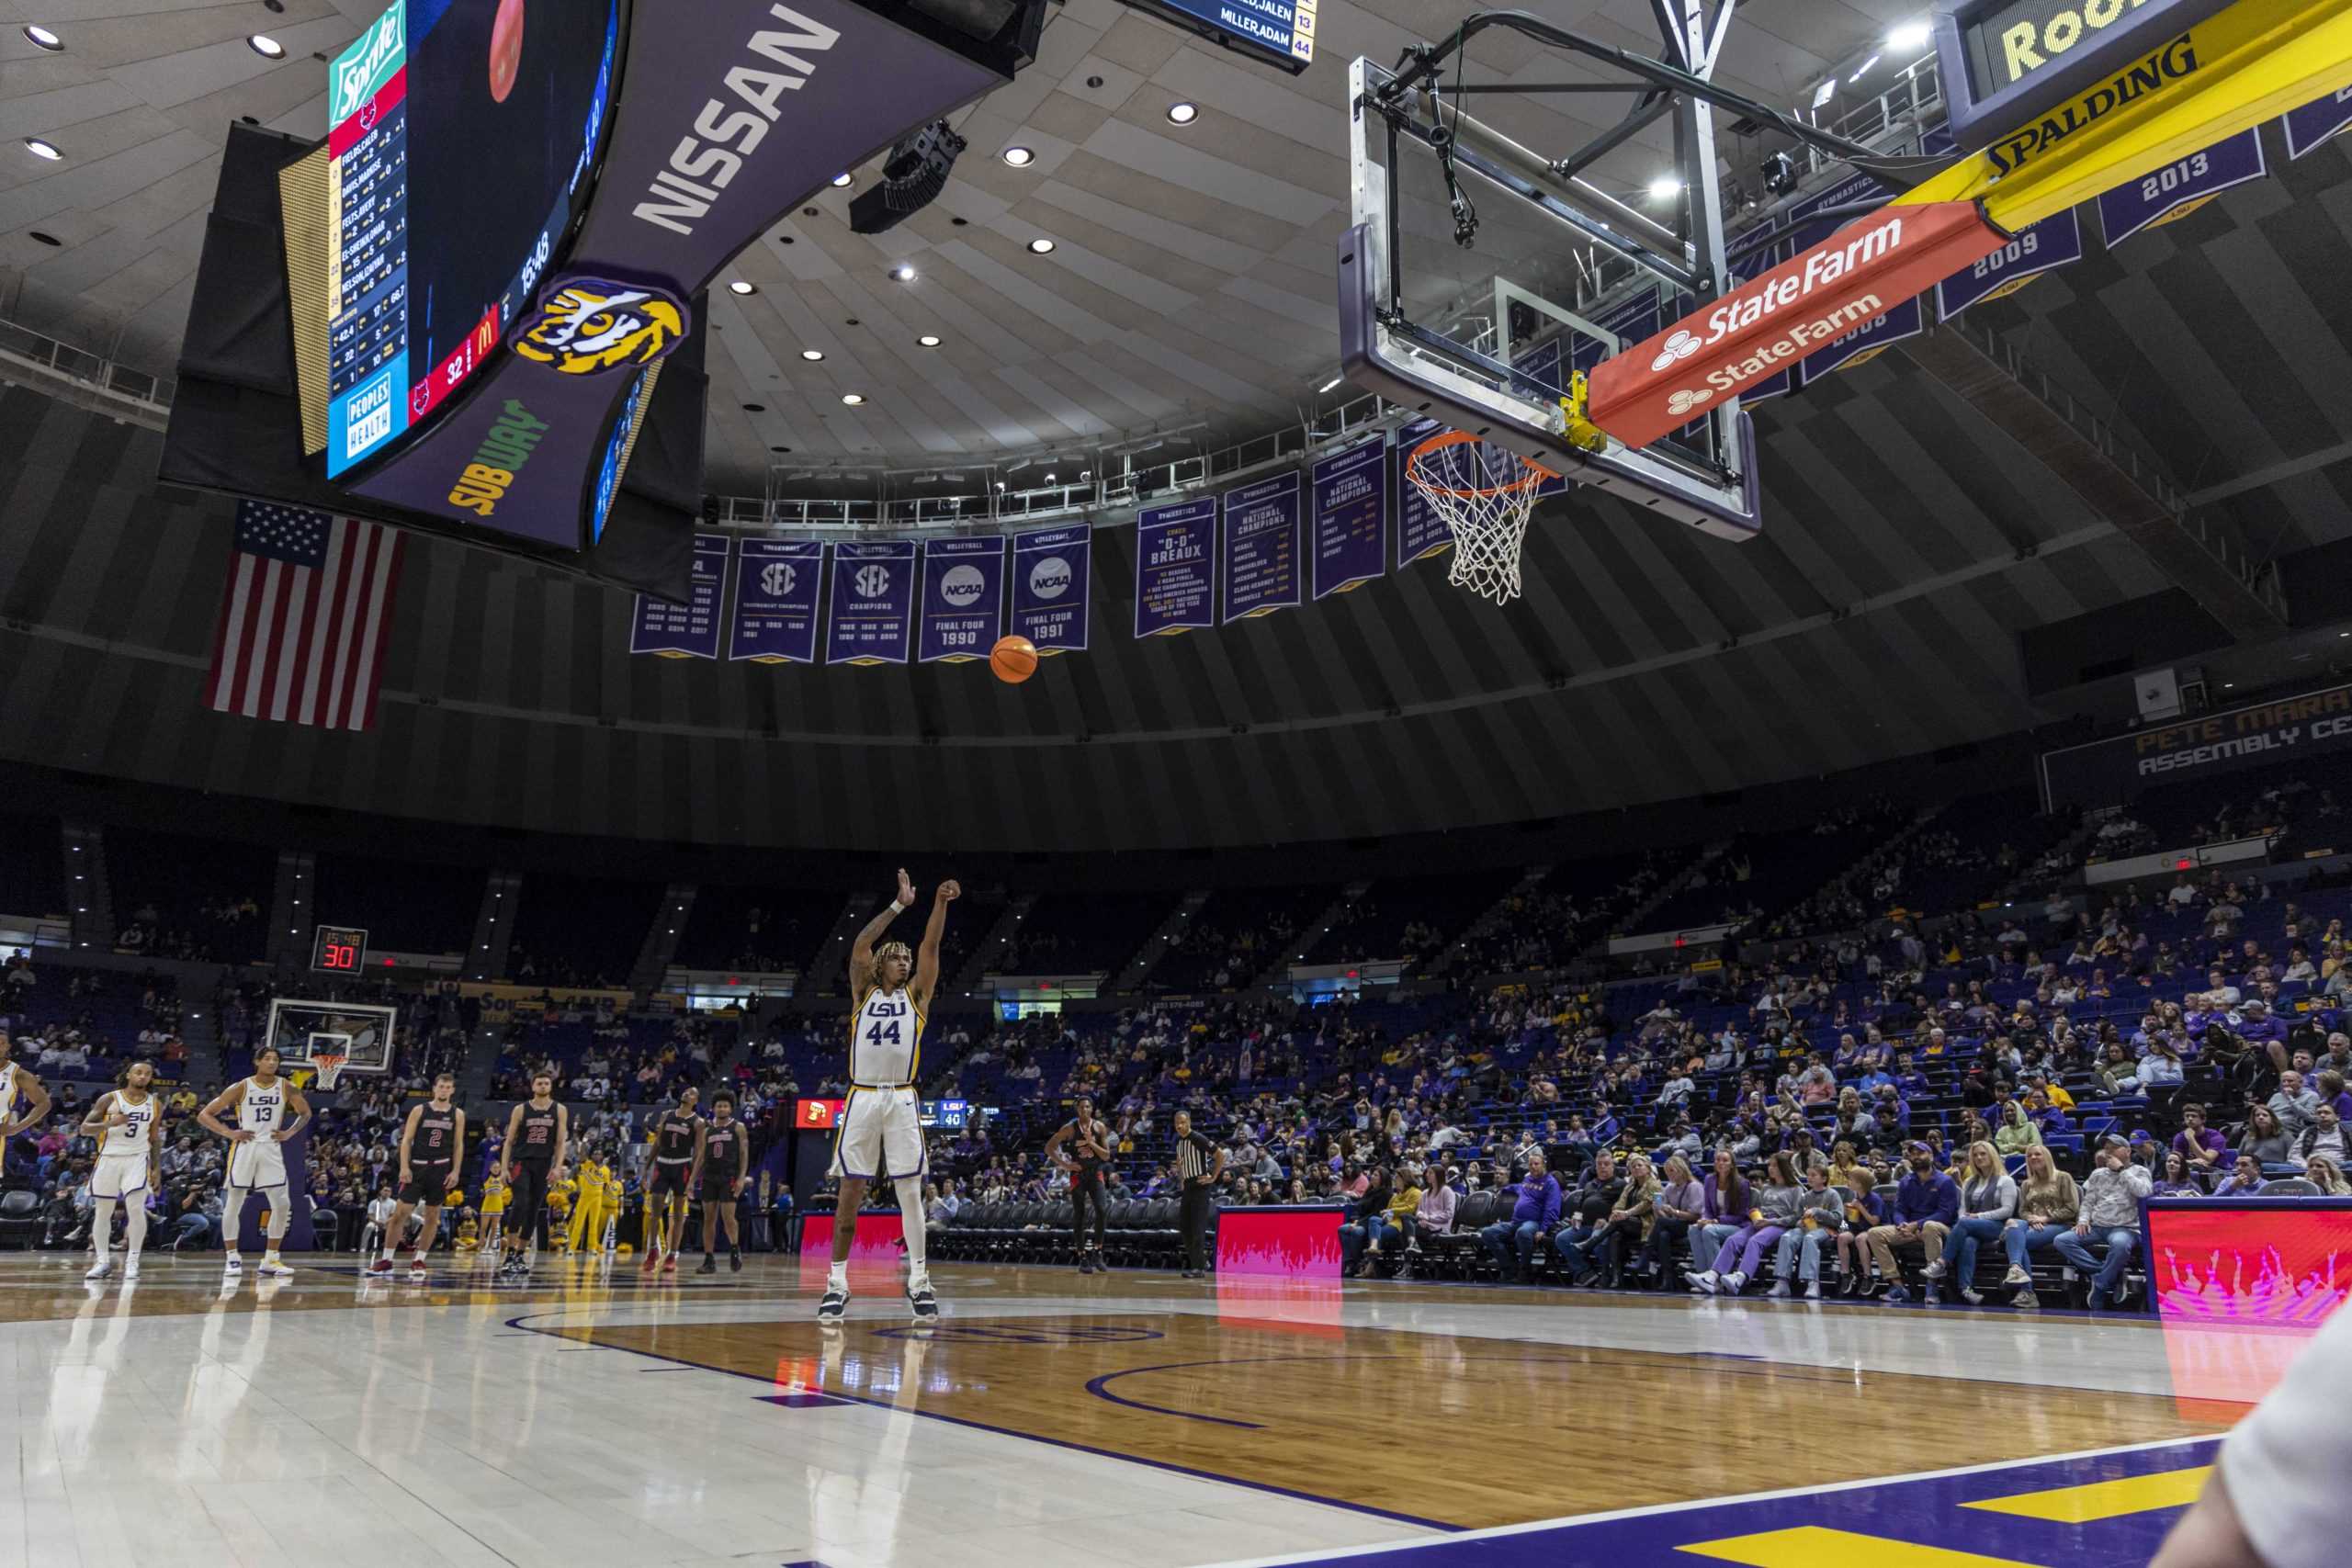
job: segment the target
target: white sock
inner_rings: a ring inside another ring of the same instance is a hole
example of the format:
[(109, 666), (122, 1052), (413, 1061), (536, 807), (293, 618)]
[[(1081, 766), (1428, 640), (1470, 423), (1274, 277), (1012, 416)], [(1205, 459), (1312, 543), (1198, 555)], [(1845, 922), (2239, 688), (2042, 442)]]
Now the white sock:
[(94, 1195), (92, 1237), (94, 1251), (101, 1261), (108, 1257), (114, 1208), (117, 1199)]
[(910, 1282), (922, 1282), (927, 1279), (925, 1219), (922, 1202), (922, 1182), (919, 1176), (896, 1179), (894, 1186), (902, 1215), (902, 1234), (906, 1244)]
[(830, 1288), (837, 1289), (846, 1292), (849, 1287), (846, 1260), (837, 1260), (831, 1263), (828, 1280)]
[(136, 1260), (142, 1249), (148, 1224), (148, 1216), (144, 1200), (127, 1202), (126, 1223), (127, 1257)]

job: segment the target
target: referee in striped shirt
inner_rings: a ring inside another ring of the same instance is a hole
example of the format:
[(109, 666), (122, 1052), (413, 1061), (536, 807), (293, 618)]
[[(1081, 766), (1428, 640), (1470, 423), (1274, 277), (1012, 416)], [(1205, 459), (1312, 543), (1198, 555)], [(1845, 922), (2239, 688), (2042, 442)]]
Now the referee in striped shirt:
[(1174, 1168), (1181, 1189), (1181, 1223), (1186, 1263), (1183, 1278), (1197, 1279), (1204, 1272), (1205, 1235), (1217, 1185), (1226, 1167), (1223, 1150), (1205, 1135), (1193, 1131), (1189, 1111), (1178, 1110), (1172, 1122), (1175, 1136)]

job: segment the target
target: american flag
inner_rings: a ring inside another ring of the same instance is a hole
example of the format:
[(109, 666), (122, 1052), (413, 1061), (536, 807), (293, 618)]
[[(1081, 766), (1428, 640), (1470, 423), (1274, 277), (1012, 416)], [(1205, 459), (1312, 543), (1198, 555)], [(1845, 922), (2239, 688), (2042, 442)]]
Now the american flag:
[(208, 688), (210, 708), (253, 717), (355, 730), (368, 729), (375, 715), (381, 659), (403, 544), (399, 529), (263, 501), (241, 501)]

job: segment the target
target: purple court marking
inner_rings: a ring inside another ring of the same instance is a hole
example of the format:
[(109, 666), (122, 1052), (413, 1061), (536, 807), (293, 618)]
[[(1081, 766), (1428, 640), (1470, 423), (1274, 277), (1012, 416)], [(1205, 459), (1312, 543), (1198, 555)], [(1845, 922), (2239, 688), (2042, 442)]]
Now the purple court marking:
[(812, 1409), (843, 1406), (853, 1403), (847, 1399), (817, 1393), (788, 1393), (781, 1394), (758, 1396), (759, 1401), (794, 1409)]
[[(831, 1397), (899, 1414), (910, 1414), (953, 1426), (1010, 1437), (1300, 1501), (1341, 1509), (1441, 1532), (1459, 1532), (1461, 1526), (1368, 1505), (1153, 1459), (1109, 1448), (1048, 1437), (1011, 1427), (901, 1405), (893, 1401), (844, 1393)], [(771, 1384), (770, 1377), (658, 1352), (620, 1346), (605, 1347), (684, 1369), (703, 1370)], [(558, 1330), (535, 1327), (524, 1321), (526, 1314), (506, 1321), (509, 1327), (549, 1337), (563, 1337)]]
[(1843, 1483), (1725, 1500), (1680, 1503), (1454, 1534), (1441, 1540), (1253, 1560), (1227, 1568), (1560, 1568), (1564, 1564), (1608, 1563), (1612, 1568), (1690, 1568), (1699, 1561), (1686, 1548), (1731, 1538), (1812, 1525), (1885, 1540), (1962, 1550), (2023, 1562), (2065, 1562), (2069, 1568), (2143, 1568), (2184, 1508), (2174, 1506), (2073, 1526), (1966, 1508), (1965, 1504), (2025, 1493), (2180, 1470), (2210, 1462), (2219, 1438), (2168, 1440), (2041, 1460), (2009, 1461), (1876, 1481)]

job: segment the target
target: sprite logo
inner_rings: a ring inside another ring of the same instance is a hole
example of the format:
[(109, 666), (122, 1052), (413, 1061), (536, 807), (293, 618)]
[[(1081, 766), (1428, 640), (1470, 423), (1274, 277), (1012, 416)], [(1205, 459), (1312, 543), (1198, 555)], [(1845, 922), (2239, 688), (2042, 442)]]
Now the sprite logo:
[(390, 8), (332, 63), (330, 74), (331, 107), (329, 126), (340, 125), (373, 97), (405, 62), (405, 0), (395, 0)]

